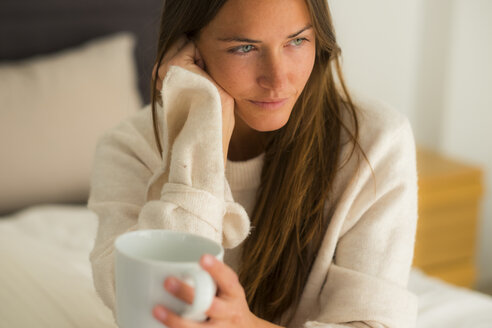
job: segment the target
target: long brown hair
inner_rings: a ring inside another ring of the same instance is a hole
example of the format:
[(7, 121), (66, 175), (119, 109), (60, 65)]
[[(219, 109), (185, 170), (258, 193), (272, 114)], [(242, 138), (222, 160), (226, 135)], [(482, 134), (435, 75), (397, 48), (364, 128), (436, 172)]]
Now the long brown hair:
[[(256, 203), (251, 219), (252, 233), (243, 243), (242, 262), (239, 269), (239, 279), (245, 291), (251, 311), (259, 317), (272, 322), (278, 322), (286, 310), (297, 305), (326, 230), (330, 218), (325, 216), (325, 205), (329, 199), (334, 177), (339, 169), (340, 139), (342, 128), (351, 137), (353, 146), (350, 157), (358, 144), (358, 124), (356, 110), (343, 80), (340, 64), (341, 50), (336, 41), (331, 15), (326, 0), (306, 0), (316, 37), (316, 57), (313, 70), (302, 93), (297, 101), (287, 124), (280, 129), (269, 133)], [(212, 20), (227, 0), (200, 1), (194, 0), (166, 0), (163, 9), (158, 45), (157, 67), (169, 47), (183, 32), (192, 37)], [(155, 104), (159, 96), (156, 89), (156, 77), (154, 77), (151, 86), (153, 125), (159, 151), (162, 155)], [(347, 114), (350, 119), (350, 127), (341, 118)], [(338, 88), (335, 79), (335, 72), (339, 83)]]

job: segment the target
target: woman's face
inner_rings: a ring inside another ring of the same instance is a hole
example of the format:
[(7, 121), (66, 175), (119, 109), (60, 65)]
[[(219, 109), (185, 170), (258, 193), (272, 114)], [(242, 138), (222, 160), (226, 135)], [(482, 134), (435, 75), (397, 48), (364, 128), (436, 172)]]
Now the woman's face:
[[(207, 71), (222, 88), (235, 99), (235, 114), (249, 127), (258, 131), (271, 131), (279, 129), (287, 123), (294, 105), (302, 91), (311, 73), (315, 59), (315, 35), (305, 0), (228, 0), (211, 22), (201, 30), (196, 45), (205, 63)], [(270, 102), (285, 98), (285, 102), (275, 108), (266, 108), (252, 102)]]

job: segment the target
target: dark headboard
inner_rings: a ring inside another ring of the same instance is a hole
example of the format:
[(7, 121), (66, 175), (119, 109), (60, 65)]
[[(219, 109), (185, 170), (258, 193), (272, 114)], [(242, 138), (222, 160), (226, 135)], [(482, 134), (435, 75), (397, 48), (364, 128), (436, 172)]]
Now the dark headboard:
[(143, 100), (148, 104), (150, 95), (149, 84), (153, 62), (155, 58), (160, 16), (163, 0), (20, 0), (0, 0), (0, 61), (21, 59), (39, 54), (46, 54), (69, 47), (78, 45), (93, 38), (121, 31), (131, 31), (137, 36), (136, 55), (138, 74), (138, 81)]

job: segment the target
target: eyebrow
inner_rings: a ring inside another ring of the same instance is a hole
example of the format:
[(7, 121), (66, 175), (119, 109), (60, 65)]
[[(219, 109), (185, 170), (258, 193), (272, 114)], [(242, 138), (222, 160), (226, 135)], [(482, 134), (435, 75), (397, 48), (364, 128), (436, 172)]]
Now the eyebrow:
[[(234, 36), (230, 37), (222, 38), (217, 38), (217, 40), (224, 42), (239, 42), (258, 43), (262, 43), (262, 41), (256, 40), (254, 40), (240, 36)], [(300, 30), (299, 31), (287, 36), (286, 39), (295, 37), (304, 31), (313, 27), (310, 23), (308, 25), (304, 27)]]

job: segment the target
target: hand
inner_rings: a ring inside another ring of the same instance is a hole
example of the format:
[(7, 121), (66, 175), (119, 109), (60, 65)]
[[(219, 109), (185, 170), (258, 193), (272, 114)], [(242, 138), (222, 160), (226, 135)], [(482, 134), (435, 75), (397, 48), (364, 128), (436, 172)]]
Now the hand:
[[(165, 325), (170, 328), (176, 328), (225, 327), (248, 328), (269, 326), (262, 323), (266, 321), (260, 319), (250, 312), (246, 299), (244, 290), (240, 284), (236, 273), (229, 267), (214, 257), (209, 255), (205, 255), (200, 259), (200, 264), (204, 270), (206, 270), (217, 283), (218, 292), (206, 314), (210, 319), (205, 322), (197, 322), (184, 319), (176, 314), (160, 305), (155, 306), (153, 310), (154, 317)], [(164, 283), (164, 287), (172, 294), (191, 305), (194, 293), (193, 288), (177, 279), (170, 276)]]
[[(171, 45), (169, 49), (165, 54), (161, 63), (158, 69), (158, 79), (156, 83), (156, 88), (161, 91), (164, 78), (170, 66), (173, 65), (179, 66), (206, 78), (214, 84), (218, 91), (221, 99), (222, 113), (222, 137), (224, 160), (224, 165), (226, 164), (229, 145), (235, 123), (234, 116), (234, 99), (221, 87), (214, 80), (206, 71), (205, 64), (194, 42), (183, 35), (175, 43)], [(154, 79), (156, 69), (156, 64), (151, 72)]]

